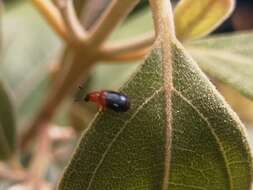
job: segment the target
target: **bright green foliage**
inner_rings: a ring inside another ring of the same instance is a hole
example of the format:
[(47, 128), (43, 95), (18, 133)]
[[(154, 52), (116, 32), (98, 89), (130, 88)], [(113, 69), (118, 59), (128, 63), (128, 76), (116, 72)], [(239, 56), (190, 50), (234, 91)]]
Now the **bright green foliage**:
[[(89, 190), (122, 189), (131, 190), (135, 189), (142, 190), (160, 190), (164, 171), (164, 157), (166, 117), (162, 69), (163, 54), (161, 48), (154, 48), (149, 57), (134, 76), (120, 89), (131, 98), (132, 106), (131, 110), (125, 114), (108, 111), (99, 113), (88, 130), (84, 134), (76, 151), (59, 185), (59, 190), (68, 190), (72, 189), (79, 190)], [(220, 96), (213, 86), (179, 45), (173, 45), (173, 81), (174, 85), (172, 97), (173, 109), (173, 130), (171, 156), (172, 156), (170, 172), (169, 189), (175, 190), (196, 189), (216, 190), (221, 189), (232, 189), (236, 190), (249, 189), (251, 178), (252, 163), (248, 145), (243, 131), (243, 127), (238, 118)]]

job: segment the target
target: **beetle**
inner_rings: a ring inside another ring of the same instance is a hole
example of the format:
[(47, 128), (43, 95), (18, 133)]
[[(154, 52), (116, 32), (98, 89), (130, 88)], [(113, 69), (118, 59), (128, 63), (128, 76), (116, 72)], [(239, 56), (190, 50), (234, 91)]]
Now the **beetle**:
[(130, 100), (128, 96), (120, 92), (111, 91), (107, 90), (103, 90), (99, 91), (96, 91), (88, 93), (84, 99), (86, 102), (90, 101), (95, 103), (103, 109), (105, 109), (107, 108), (112, 110), (116, 112), (125, 112), (129, 110), (130, 108)]

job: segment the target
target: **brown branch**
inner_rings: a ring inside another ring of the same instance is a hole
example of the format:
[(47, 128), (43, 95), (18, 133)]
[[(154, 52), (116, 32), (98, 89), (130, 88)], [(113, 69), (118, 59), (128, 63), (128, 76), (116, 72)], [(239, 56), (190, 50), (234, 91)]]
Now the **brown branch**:
[(106, 46), (101, 49), (100, 55), (99, 55), (101, 60), (106, 61), (132, 61), (142, 59), (148, 52), (155, 39), (153, 33), (148, 33), (150, 34), (147, 34), (142, 37), (138, 37), (129, 41), (125, 42), (121, 42), (116, 44), (108, 45), (104, 45)]
[(87, 1), (81, 12), (80, 17), (80, 18), (82, 25), (88, 29), (92, 28), (91, 27), (101, 15), (107, 7), (111, 1), (112, 0), (93, 0), (91, 1)]
[(149, 52), (151, 48), (145, 48), (135, 51), (128, 52), (124, 54), (112, 55), (108, 54), (104, 54), (98, 55), (98, 56), (101, 61), (106, 61), (102, 63), (108, 64), (112, 64), (115, 63), (120, 64), (125, 62), (132, 63), (136, 63), (133, 61), (136, 61), (144, 59), (145, 57)]
[(62, 17), (59, 11), (50, 0), (32, 0), (32, 1), (37, 8), (46, 19), (47, 21), (56, 32), (58, 35), (62, 37), (62, 39), (68, 43), (71, 43), (71, 41), (68, 34), (66, 26)]
[[(154, 23), (156, 35), (158, 35), (164, 33), (165, 27), (169, 30), (170, 36), (171, 37), (175, 38), (175, 31), (174, 18), (173, 14), (172, 7), (170, 0), (149, 0), (150, 2), (153, 14)], [(166, 15), (161, 15), (161, 14), (165, 14)]]
[(79, 44), (81, 43), (85, 43), (87, 37), (87, 33), (79, 21), (78, 17), (77, 17), (75, 9), (74, 10), (73, 0), (54, 0), (61, 14), (69, 33), (69, 34), (73, 41), (73, 43)]
[(162, 181), (162, 190), (168, 190), (169, 186), (169, 180), (171, 165), (171, 156), (172, 134), (172, 93), (173, 83), (172, 72), (173, 68), (172, 67), (173, 61), (172, 48), (171, 44), (173, 39), (175, 41), (175, 33), (173, 13), (171, 4), (171, 0), (149, 0), (151, 6), (154, 22), (155, 30), (157, 38), (156, 45), (161, 48), (163, 59), (162, 58), (163, 70), (163, 80), (165, 100), (166, 125), (164, 129), (165, 138), (164, 151), (164, 173)]
[(16, 166), (16, 160), (12, 161), (11, 168), (5, 166), (5, 164), (0, 164), (0, 178), (14, 182), (16, 182), (21, 183), (12, 187), (14, 188), (25, 189), (52, 189), (50, 185), (46, 183), (43, 179), (48, 169), (49, 161), (51, 157), (50, 150), (51, 145), (51, 141), (48, 134), (48, 127), (44, 127), (40, 132), (40, 135), (37, 141), (37, 145), (35, 149), (35, 153), (33, 156), (30, 166), (29, 171), (26, 171), (18, 166)]
[(20, 182), (24, 181), (29, 178), (28, 172), (26, 171), (25, 170), (21, 164), (18, 159), (17, 154), (15, 154), (4, 163), (0, 162), (0, 179), (8, 180), (14, 182)]
[(109, 55), (114, 56), (112, 55), (117, 55), (121, 54), (121, 55), (130, 53), (134, 51), (138, 51), (143, 49), (150, 48), (151, 46), (154, 42), (155, 38), (153, 33), (147, 33), (149, 34), (145, 34), (141, 37), (139, 36), (133, 39), (123, 41), (118, 43), (105, 45), (102, 49), (101, 51), (106, 54)]
[(25, 148), (28, 142), (33, 138), (37, 136), (39, 131), (45, 126), (49, 124), (57, 109), (66, 96), (70, 94), (75, 86), (77, 86), (84, 78), (88, 76), (90, 68), (95, 64), (99, 57), (98, 52), (99, 47), (109, 35), (120, 21), (126, 16), (138, 1), (139, 0), (113, 0), (112, 4), (98, 23), (94, 28), (90, 36), (87, 37), (90, 38), (87, 43), (86, 48), (80, 47), (70, 49), (73, 60), (63, 64), (63, 66), (61, 69), (61, 73), (57, 74), (56, 80), (52, 87), (52, 88), (41, 109), (37, 116), (21, 137), (21, 148)]
[(96, 59), (94, 54), (91, 52), (77, 52), (73, 52), (73, 62), (65, 63), (63, 69), (60, 74), (58, 74), (55, 82), (51, 89), (51, 90), (42, 107), (38, 115), (27, 129), (21, 136), (21, 148), (25, 148), (27, 144), (31, 139), (37, 135), (39, 130), (45, 125), (48, 125), (54, 114), (57, 110), (58, 107), (65, 97), (72, 91), (75, 86), (77, 87), (82, 80), (87, 77), (91, 66), (94, 64)]
[(96, 25), (92, 28), (91, 35), (89, 40), (89, 44), (92, 44), (93, 47), (96, 47), (103, 43), (108, 37), (116, 27), (128, 14), (134, 7), (138, 2), (140, 0), (112, 0), (111, 4), (105, 12), (98, 21)]
[(25, 181), (28, 177), (28, 173), (23, 170), (16, 169), (12, 169), (11, 167), (11, 169), (5, 166), (5, 164), (0, 164), (0, 179), (9, 180), (13, 182), (20, 182)]
[(37, 146), (36, 146), (34, 155), (29, 168), (29, 173), (31, 177), (30, 183), (34, 188), (35, 189), (40, 189), (41, 182), (44, 181), (45, 173), (47, 172), (49, 164), (51, 157), (50, 150), (51, 152), (51, 140), (49, 137), (48, 130), (48, 126), (46, 126), (46, 127), (40, 130), (40, 135), (37, 141)]

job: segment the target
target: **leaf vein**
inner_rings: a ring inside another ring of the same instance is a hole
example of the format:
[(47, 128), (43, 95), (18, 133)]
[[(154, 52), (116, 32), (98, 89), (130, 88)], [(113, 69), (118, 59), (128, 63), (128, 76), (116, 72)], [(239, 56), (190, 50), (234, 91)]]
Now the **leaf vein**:
[(228, 182), (229, 188), (230, 189), (232, 189), (232, 178), (228, 164), (228, 160), (225, 154), (223, 154), (225, 151), (220, 140), (216, 134), (214, 129), (213, 129), (211, 124), (207, 118), (201, 113), (197, 107), (193, 105), (191, 101), (190, 101), (180, 92), (177, 89), (173, 88), (172, 91), (173, 91), (184, 101), (194, 109), (197, 113), (206, 123), (210, 131), (214, 137), (219, 147), (221, 154), (223, 158), (226, 170), (228, 176), (229, 184)]
[(122, 127), (115, 136), (112, 140), (111, 142), (105, 150), (97, 166), (92, 173), (92, 175), (88, 184), (88, 186), (86, 190), (90, 190), (92, 184), (98, 170), (104, 161), (106, 156), (114, 143), (118, 138), (120, 135), (125, 129), (130, 122), (131, 124), (131, 122), (144, 106), (156, 96), (162, 89), (162, 87), (161, 86), (158, 90), (154, 91), (154, 93), (143, 102), (136, 110), (130, 118), (130, 119), (126, 121)]

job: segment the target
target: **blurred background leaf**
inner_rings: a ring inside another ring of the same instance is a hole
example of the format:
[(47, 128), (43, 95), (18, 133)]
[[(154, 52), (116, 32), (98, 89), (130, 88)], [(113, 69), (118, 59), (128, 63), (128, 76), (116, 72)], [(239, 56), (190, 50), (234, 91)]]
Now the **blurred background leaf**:
[(1, 74), (10, 84), (13, 89), (17, 105), (19, 125), (31, 119), (34, 115), (36, 110), (38, 109), (42, 102), (42, 98), (46, 93), (49, 82), (49, 77), (48, 79), (49, 71), (48, 64), (56, 62), (56, 56), (55, 56), (61, 45), (59, 40), (38, 12), (29, 2), (25, 2), (7, 11), (3, 18), (3, 37), (4, 41), (3, 48), (3, 62), (1, 66)]
[(195, 0), (180, 0), (175, 9), (175, 18), (176, 34), (178, 39), (182, 41), (202, 37), (208, 34), (219, 26), (223, 21), (229, 17), (232, 12), (234, 8), (235, 0), (201, 0), (203, 1)]
[(215, 83), (218, 88), (225, 97), (230, 104), (245, 122), (249, 123), (253, 123), (253, 79), (252, 75), (253, 71), (253, 32), (235, 32), (237, 33), (218, 35), (199, 40), (194, 41), (186, 44), (187, 48), (191, 54), (193, 56), (200, 66), (210, 77), (215, 79)]
[(253, 71), (253, 32), (245, 32), (243, 33), (236, 33), (209, 37), (201, 40), (197, 40), (186, 44), (189, 51), (198, 63), (203, 70), (211, 76), (214, 77), (240, 91), (240, 92), (248, 97), (253, 99), (253, 79), (252, 75)]
[(13, 105), (12, 98), (8, 88), (3, 82), (1, 79), (0, 84), (0, 134), (0, 159), (3, 160), (9, 159), (12, 156), (16, 149), (16, 118), (15, 109)]
[[(216, 86), (221, 93), (222, 91), (222, 94), (231, 106), (240, 117), (246, 125), (247, 126), (249, 127), (253, 125), (253, 103), (252, 99), (250, 99), (244, 96), (237, 90), (226, 84), (221, 82), (214, 79), (215, 81)], [(253, 143), (253, 138), (252, 141)]]

